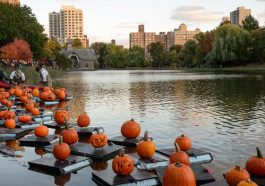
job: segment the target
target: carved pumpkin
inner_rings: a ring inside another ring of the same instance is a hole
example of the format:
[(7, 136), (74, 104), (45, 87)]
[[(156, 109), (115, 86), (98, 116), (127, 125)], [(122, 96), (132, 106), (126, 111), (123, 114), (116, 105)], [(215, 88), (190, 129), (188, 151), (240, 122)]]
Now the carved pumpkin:
[(89, 126), (90, 122), (90, 119), (88, 115), (86, 114), (82, 114), (78, 116), (77, 122), (78, 126), (82, 127), (86, 127)]
[(40, 114), (40, 110), (37, 108), (35, 107), (31, 109), (31, 114), (34, 116), (36, 116)]
[(40, 137), (47, 137), (49, 132), (49, 130), (47, 126), (39, 125), (41, 126), (38, 126), (34, 128), (34, 132), (35, 136)]
[(248, 180), (242, 181), (236, 186), (259, 186), (257, 184), (249, 179)]
[(148, 137), (148, 132), (146, 131), (144, 135), (143, 141), (142, 139), (138, 144), (136, 149), (137, 153), (141, 158), (146, 159), (152, 158), (155, 152), (156, 147), (155, 146), (154, 142)]
[(53, 149), (53, 154), (55, 158), (61, 161), (65, 161), (70, 155), (70, 148), (68, 144), (64, 143), (62, 143), (62, 139), (63, 141), (62, 137), (60, 137), (59, 144), (56, 144)]
[(77, 142), (79, 138), (78, 139), (78, 134), (76, 130), (72, 128), (69, 128), (68, 124), (66, 124), (66, 129), (61, 132), (61, 134), (63, 138), (63, 142), (69, 144), (67, 145), (71, 145)]
[(189, 157), (186, 152), (182, 151), (181, 150), (177, 143), (174, 143), (176, 150), (177, 151), (171, 154), (169, 159), (171, 164), (174, 163), (178, 163), (178, 162), (186, 165), (190, 165)]
[(98, 131), (97, 129), (97, 133), (92, 135), (90, 138), (90, 142), (93, 147), (96, 148), (100, 148), (105, 146), (106, 144), (107, 146), (108, 139), (107, 135), (103, 133), (100, 133), (99, 129)]
[(108, 168), (108, 162), (105, 161), (101, 162), (95, 162), (93, 161), (91, 165), (91, 167), (92, 169), (97, 171), (104, 170)]
[(22, 123), (28, 123), (32, 120), (31, 116), (27, 115), (23, 115), (18, 117), (18, 121)]
[(5, 114), (5, 119), (15, 119), (16, 115), (14, 111), (8, 110)]
[(60, 100), (64, 100), (66, 98), (66, 94), (64, 90), (62, 89), (56, 89), (55, 92), (56, 97)]
[(246, 168), (249, 173), (254, 176), (256, 176), (265, 177), (265, 159), (262, 154), (259, 148), (257, 146), (256, 150), (257, 148), (257, 156), (252, 156), (251, 159), (250, 157), (246, 163)]
[(250, 179), (250, 176), (246, 169), (243, 169), (239, 167), (241, 166), (237, 166), (231, 169), (226, 173), (225, 174), (224, 176), (229, 186), (237, 186), (240, 182), (245, 180)]
[(182, 136), (176, 138), (175, 143), (177, 143), (182, 151), (186, 151), (185, 152), (191, 149), (192, 145), (192, 140), (188, 137), (184, 135), (180, 135)]
[(136, 138), (140, 135), (141, 129), (140, 124), (134, 121), (134, 119), (130, 119), (132, 120), (127, 121), (122, 125), (121, 130), (121, 134), (126, 138), (132, 139)]
[(15, 120), (13, 119), (6, 119), (4, 123), (4, 126), (9, 129), (14, 129), (16, 126)]
[(134, 168), (134, 163), (132, 159), (129, 155), (124, 154), (124, 150), (123, 149), (121, 150), (120, 151), (119, 155), (114, 158), (112, 164), (112, 168), (115, 173), (119, 175), (127, 175), (133, 172)]
[(69, 121), (70, 117), (68, 112), (65, 110), (57, 110), (54, 116), (54, 118), (57, 124), (63, 125), (64, 124)]
[(39, 90), (36, 88), (35, 87), (32, 91), (32, 95), (35, 97), (39, 97)]
[(179, 163), (175, 163), (177, 164), (172, 164), (167, 167), (164, 172), (163, 179), (163, 186), (196, 186), (196, 181), (194, 173), (190, 167), (186, 165)]
[(21, 89), (17, 88), (15, 91), (15, 95), (18, 97), (22, 96), (23, 93)]
[(56, 99), (55, 95), (51, 92), (42, 92), (42, 94), (41, 92), (39, 96), (40, 98), (41, 99), (45, 101), (54, 101)]

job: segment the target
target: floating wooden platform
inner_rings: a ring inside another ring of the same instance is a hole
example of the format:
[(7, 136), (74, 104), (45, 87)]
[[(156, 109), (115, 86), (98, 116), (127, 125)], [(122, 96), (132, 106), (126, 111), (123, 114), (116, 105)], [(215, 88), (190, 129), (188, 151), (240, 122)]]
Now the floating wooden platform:
[[(194, 148), (193, 148), (186, 153), (189, 155), (190, 163), (193, 164), (198, 164), (209, 163), (213, 161), (213, 157), (212, 157), (211, 153), (198, 149)], [(176, 151), (175, 148), (168, 148), (164, 149), (158, 149), (155, 151), (169, 157), (172, 153)]]
[(122, 136), (119, 136), (111, 138), (107, 141), (114, 143), (114, 144), (128, 147), (136, 147), (139, 142), (142, 138), (143, 137), (139, 137), (135, 139), (128, 139)]
[[(196, 179), (197, 186), (198, 185), (202, 185), (208, 183), (215, 182), (215, 179), (213, 175), (209, 173), (204, 171), (204, 167), (202, 165), (196, 164), (198, 165), (191, 165), (191, 167), (195, 175)], [(163, 182), (163, 175), (166, 168), (167, 167), (159, 167), (155, 169), (161, 183)]]
[(53, 157), (44, 157), (44, 158), (28, 162), (29, 166), (30, 166), (29, 169), (37, 172), (42, 171), (49, 172), (58, 175), (62, 175), (70, 173), (78, 170), (90, 165), (90, 159), (85, 157), (75, 156), (71, 155), (66, 161), (61, 161), (57, 160)]
[(65, 127), (65, 125), (61, 125), (57, 124), (54, 120), (49, 120), (51, 121), (45, 121), (43, 124), (43, 125), (49, 127), (47, 128), (60, 129), (64, 129)]
[(27, 129), (14, 129), (0, 128), (0, 141), (12, 140), (21, 138), (22, 137), (28, 134), (31, 130)]
[(24, 146), (37, 147), (41, 147), (51, 145), (56, 143), (60, 140), (59, 139), (58, 137), (54, 135), (50, 135), (46, 137), (43, 138), (37, 137), (34, 135), (29, 135), (31, 136), (27, 136), (19, 140), (20, 144), (20, 146)]
[(16, 124), (16, 128), (30, 129), (34, 129), (36, 127), (40, 125), (40, 122), (36, 122), (32, 121), (28, 123), (24, 123), (18, 122)]
[(79, 137), (84, 138), (90, 137), (92, 134), (96, 133), (97, 130), (104, 132), (104, 129), (101, 127), (85, 127), (83, 128), (79, 127), (75, 127), (75, 129), (77, 132)]

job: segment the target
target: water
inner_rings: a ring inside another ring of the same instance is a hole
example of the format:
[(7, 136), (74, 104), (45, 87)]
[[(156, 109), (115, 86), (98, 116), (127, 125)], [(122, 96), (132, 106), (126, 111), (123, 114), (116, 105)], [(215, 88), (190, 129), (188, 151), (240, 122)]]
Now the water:
[[(120, 127), (123, 122), (132, 118), (141, 123), (142, 131), (148, 130), (155, 141), (157, 148), (160, 148), (172, 146), (175, 138), (181, 134), (189, 135), (193, 141), (193, 147), (199, 148), (211, 152), (214, 158), (214, 162), (206, 166), (212, 167), (216, 171), (219, 178), (225, 170), (236, 164), (243, 166), (250, 155), (254, 155), (256, 146), (259, 146), (265, 152), (264, 134), (265, 130), (265, 75), (241, 74), (186, 73), (179, 71), (94, 71), (92, 72), (72, 72), (67, 75), (64, 80), (60, 80), (72, 93), (75, 99), (66, 104), (70, 111), (73, 120), (81, 113), (85, 111), (90, 115), (92, 121), (91, 126), (103, 126), (109, 137), (120, 135)], [(14, 175), (20, 175), (20, 169), (26, 170), (28, 160), (32, 160), (37, 158), (32, 148), (25, 148), (24, 152), (20, 152), (24, 157), (15, 160), (7, 158), (8, 160), (0, 158), (1, 164), (13, 166), (15, 161), (18, 168), (14, 170), (7, 169)], [(25, 186), (28, 180), (33, 185), (52, 185), (57, 178), (29, 171), (23, 171)], [(78, 172), (78, 174), (72, 174), (68, 185), (93, 185), (88, 167)]]

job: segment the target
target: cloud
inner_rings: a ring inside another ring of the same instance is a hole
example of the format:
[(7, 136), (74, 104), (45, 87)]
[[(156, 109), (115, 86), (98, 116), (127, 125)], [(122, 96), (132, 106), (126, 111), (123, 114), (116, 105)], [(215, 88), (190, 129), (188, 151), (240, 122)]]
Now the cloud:
[(258, 15), (260, 18), (264, 18), (265, 16), (265, 9), (263, 12), (258, 14)]
[(115, 27), (118, 28), (127, 29), (131, 29), (136, 28), (137, 30), (137, 26), (140, 24), (145, 24), (142, 22), (121, 22)]
[(199, 23), (203, 23), (214, 22), (220, 20), (221, 20), (222, 17), (224, 13), (219, 11), (208, 11), (204, 8), (200, 6), (180, 6), (173, 11), (171, 17), (170, 15), (170, 19), (186, 22), (191, 23), (195, 23), (193, 22)]

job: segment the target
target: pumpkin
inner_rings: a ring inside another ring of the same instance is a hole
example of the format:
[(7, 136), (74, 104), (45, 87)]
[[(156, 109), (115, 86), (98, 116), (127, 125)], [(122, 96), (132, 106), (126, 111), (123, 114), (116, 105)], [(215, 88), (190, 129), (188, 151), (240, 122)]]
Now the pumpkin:
[(56, 89), (55, 91), (56, 97), (60, 100), (64, 100), (66, 98), (66, 94), (64, 90), (60, 89)]
[(1, 104), (4, 105), (6, 105), (8, 101), (7, 99), (3, 98), (1, 100)]
[(16, 126), (15, 120), (13, 119), (6, 119), (4, 123), (4, 126), (9, 129), (14, 129)]
[(15, 96), (19, 97), (22, 96), (23, 93), (21, 89), (17, 88), (15, 91)]
[(179, 163), (175, 163), (177, 164), (171, 164), (165, 169), (163, 177), (163, 186), (196, 186), (196, 179), (194, 173), (190, 167), (186, 165)]
[(146, 159), (152, 158), (155, 152), (156, 147), (155, 146), (154, 142), (148, 137), (148, 132), (146, 131), (144, 135), (144, 137), (138, 144), (136, 149), (137, 153), (141, 158)]
[(97, 129), (97, 133), (92, 135), (90, 138), (90, 142), (93, 147), (96, 148), (100, 148), (105, 146), (106, 144), (107, 146), (108, 139), (107, 135), (103, 133), (100, 133), (99, 129)]
[(8, 92), (9, 92), (10, 95), (14, 95), (15, 94), (15, 90), (17, 89), (14, 88), (10, 88)]
[(32, 120), (31, 116), (27, 115), (23, 115), (18, 117), (18, 121), (22, 123), (28, 123)]
[(121, 133), (125, 138), (132, 139), (136, 138), (140, 135), (141, 129), (140, 124), (134, 121), (134, 119), (131, 119), (131, 120), (124, 122), (121, 128)]
[(65, 110), (57, 110), (54, 116), (55, 122), (58, 124), (62, 125), (69, 121), (70, 118), (69, 113)]
[(51, 92), (42, 92), (42, 94), (41, 92), (39, 96), (40, 98), (41, 99), (45, 101), (54, 101), (56, 99), (55, 95)]
[(183, 134), (182, 135), (176, 138), (175, 143), (177, 143), (182, 151), (186, 151), (185, 152), (191, 149), (192, 145), (192, 140), (188, 137)]
[(236, 186), (259, 186), (257, 184), (249, 179), (248, 180), (242, 181)]
[(108, 168), (108, 162), (104, 161), (100, 162), (95, 162), (93, 161), (91, 165), (91, 168), (94, 170), (101, 171), (99, 170), (104, 170)]
[(31, 114), (34, 116), (36, 116), (40, 114), (40, 110), (38, 108), (34, 107), (31, 109)]
[(62, 109), (66, 107), (67, 103), (67, 101), (60, 101), (58, 105), (57, 104), (57, 108), (58, 108)]
[(174, 143), (176, 150), (176, 152), (174, 152), (171, 154), (169, 159), (171, 164), (174, 163), (178, 163), (178, 162), (186, 165), (190, 165), (189, 157), (186, 152), (182, 151), (181, 150), (177, 143)]
[(55, 158), (61, 161), (65, 161), (70, 155), (70, 148), (68, 144), (61, 142), (63, 141), (62, 137), (60, 137), (59, 144), (56, 144), (53, 149), (53, 154)]
[(39, 97), (39, 90), (36, 88), (35, 87), (32, 91), (32, 95), (35, 97)]
[(15, 119), (16, 115), (14, 111), (8, 110), (5, 114), (5, 119)]
[(82, 127), (86, 127), (89, 126), (90, 122), (90, 117), (86, 114), (82, 114), (78, 116), (77, 122), (78, 126)]
[(112, 168), (115, 173), (119, 175), (127, 175), (133, 172), (134, 168), (134, 163), (132, 159), (129, 155), (125, 154), (124, 153), (124, 149), (120, 150), (119, 155), (114, 158), (112, 162)]
[(34, 128), (34, 132), (35, 136), (40, 137), (47, 137), (49, 132), (49, 130), (47, 126), (39, 125), (41, 126), (38, 126)]
[(2, 111), (0, 111), (0, 119), (6, 118), (5, 117), (5, 113), (8, 111), (6, 110)]
[(225, 179), (229, 186), (237, 186), (240, 182), (245, 180), (250, 179), (250, 176), (246, 169), (243, 169), (239, 167), (241, 166), (237, 166), (233, 168), (232, 168), (226, 173), (224, 175)]
[(29, 98), (25, 95), (23, 95), (20, 97), (20, 101), (24, 103), (26, 103), (28, 99)]
[(26, 109), (28, 112), (32, 112), (31, 111), (34, 107), (34, 103), (30, 100), (28, 100), (26, 104)]
[(52, 88), (48, 87), (42, 87), (42, 91), (45, 92), (52, 92)]
[(11, 101), (8, 101), (7, 100), (6, 105), (8, 108), (12, 107), (13, 103)]
[(251, 159), (250, 157), (246, 163), (246, 168), (249, 173), (254, 176), (256, 176), (265, 177), (265, 159), (262, 154), (259, 148), (258, 147), (256, 148), (257, 152), (257, 156), (252, 156)]
[(63, 138), (63, 142), (69, 144), (67, 145), (71, 145), (77, 142), (79, 138), (78, 139), (78, 134), (76, 130), (72, 128), (69, 128), (69, 126), (66, 122), (66, 129), (61, 132), (61, 134)]

